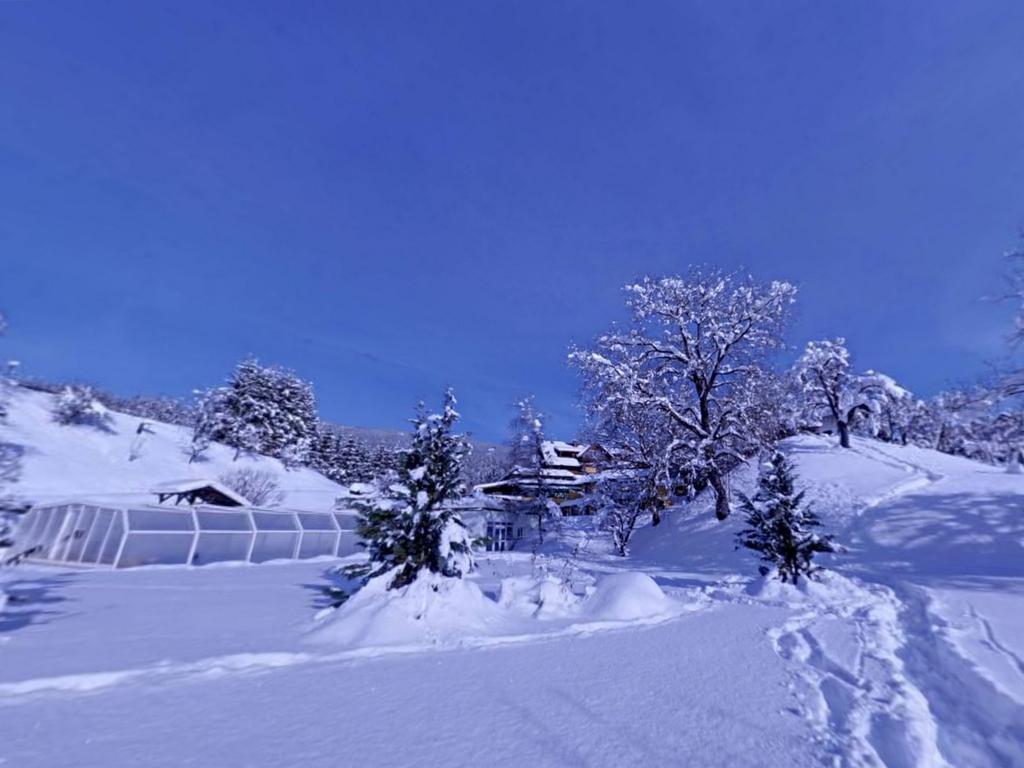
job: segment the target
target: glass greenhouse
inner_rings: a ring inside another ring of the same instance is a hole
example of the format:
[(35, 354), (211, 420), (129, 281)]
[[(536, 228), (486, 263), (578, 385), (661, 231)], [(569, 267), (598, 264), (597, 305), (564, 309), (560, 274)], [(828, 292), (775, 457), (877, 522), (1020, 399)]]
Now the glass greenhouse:
[(157, 564), (180, 564), (201, 565), (218, 562), (235, 561), (259, 563), (277, 559), (305, 559), (320, 556), (344, 556), (358, 551), (354, 520), (351, 514), (237, 507), (196, 506), (176, 507), (139, 505), (116, 507), (86, 503), (67, 503), (33, 508), (22, 521), (18, 533), (19, 548), (30, 553), (32, 559), (60, 563), (108, 566), (118, 568)]

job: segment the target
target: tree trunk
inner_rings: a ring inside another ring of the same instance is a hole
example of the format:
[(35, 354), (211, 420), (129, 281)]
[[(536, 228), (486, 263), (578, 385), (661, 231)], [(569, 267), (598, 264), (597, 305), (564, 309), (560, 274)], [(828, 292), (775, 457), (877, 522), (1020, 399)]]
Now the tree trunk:
[(727, 488), (718, 470), (712, 470), (708, 477), (709, 483), (713, 488), (715, 495), (715, 512), (717, 520), (724, 520), (730, 515), (730, 507)]
[(850, 448), (849, 424), (844, 420), (838, 420), (837, 423), (840, 439), (840, 445), (844, 448)]

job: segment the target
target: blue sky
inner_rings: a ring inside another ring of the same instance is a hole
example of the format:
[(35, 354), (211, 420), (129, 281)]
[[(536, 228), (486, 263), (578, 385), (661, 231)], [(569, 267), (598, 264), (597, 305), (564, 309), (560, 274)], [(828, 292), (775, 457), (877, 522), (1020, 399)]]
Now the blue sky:
[(1008, 309), (980, 299), (999, 290), (1002, 259), (1024, 218), (1024, 4), (1017, 2), (490, 3), (4, 3), (0, 7), (0, 304), (13, 324), (0, 355), (19, 358), (27, 374), (92, 381), (115, 391), (179, 394), (218, 383), (246, 353), (291, 367), (315, 382), (324, 417), (355, 425), (402, 427), (417, 398), (437, 402), (445, 383), (457, 387), (467, 427), (483, 438), (502, 438), (512, 398), (532, 391), (562, 436), (574, 429), (576, 381), (563, 362), (569, 344), (586, 342), (621, 314), (621, 284), (640, 275), (679, 272), (692, 262), (747, 268), (759, 277), (791, 279), (802, 289), (791, 342), (845, 334), (859, 365), (887, 371), (923, 395), (976, 373), (1002, 350)]

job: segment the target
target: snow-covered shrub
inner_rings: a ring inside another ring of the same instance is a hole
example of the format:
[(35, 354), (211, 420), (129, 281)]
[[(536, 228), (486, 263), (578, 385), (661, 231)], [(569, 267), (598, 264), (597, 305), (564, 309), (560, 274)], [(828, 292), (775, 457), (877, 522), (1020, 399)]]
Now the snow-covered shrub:
[(106, 407), (96, 398), (91, 388), (87, 386), (66, 386), (55, 398), (52, 413), (54, 420), (58, 423), (64, 425), (77, 425), (90, 426), (104, 430), (111, 430), (112, 418)]
[(746, 516), (746, 526), (737, 536), (737, 545), (759, 552), (761, 561), (769, 565), (760, 567), (761, 575), (767, 575), (774, 566), (782, 581), (796, 584), (801, 575), (809, 577), (818, 569), (811, 563), (815, 554), (835, 551), (831, 535), (821, 535), (815, 531), (820, 523), (815, 513), (803, 503), (803, 492), (796, 492), (794, 471), (791, 463), (781, 451), (775, 450), (761, 468), (758, 480), (758, 489), (753, 498), (742, 496), (742, 508)]
[(458, 416), (454, 394), (448, 390), (442, 414), (426, 414), (422, 403), (415, 418), (411, 446), (403, 455), (404, 461), (395, 483), (389, 485), (380, 482), (382, 493), (369, 502), (356, 504), (360, 507), (358, 531), (369, 554), (369, 563), (349, 568), (349, 573), (371, 581), (379, 577), (386, 581), (388, 590), (412, 584), (422, 572), (459, 579), (473, 568), (470, 534), (449, 502), (465, 493), (461, 475), (461, 463), (469, 448), (463, 436), (451, 433)]
[(272, 506), (281, 503), (285, 497), (273, 472), (251, 468), (243, 468), (223, 474), (219, 479), (225, 485), (248, 500), (253, 506)]

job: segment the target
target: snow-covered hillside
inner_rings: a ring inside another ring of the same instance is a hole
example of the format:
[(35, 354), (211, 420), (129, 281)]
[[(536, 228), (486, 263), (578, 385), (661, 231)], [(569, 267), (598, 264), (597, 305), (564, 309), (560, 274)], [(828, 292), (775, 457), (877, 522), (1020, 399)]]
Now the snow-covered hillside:
[(23, 452), (20, 479), (8, 491), (36, 504), (74, 498), (112, 501), (153, 501), (151, 490), (160, 483), (185, 479), (215, 479), (224, 474), (243, 467), (255, 467), (275, 474), (284, 495), (283, 505), (307, 509), (325, 509), (330, 507), (340, 491), (338, 485), (309, 469), (287, 470), (278, 460), (260, 456), (243, 456), (235, 460), (235, 450), (213, 443), (201, 462), (189, 464), (187, 451), (192, 431), (182, 427), (148, 421), (151, 433), (137, 434), (140, 418), (113, 412), (109, 430), (83, 425), (60, 425), (52, 417), (53, 394), (15, 388), (11, 394), (6, 422), (0, 422), (0, 440), (20, 446)]
[[(471, 581), (490, 602), (460, 624), (457, 616), (443, 616), (443, 634), (389, 635), (365, 612), (353, 611), (363, 623), (338, 630), (345, 609), (323, 615), (326, 563), (89, 572), (29, 565), (5, 573), (13, 600), (0, 615), (0, 756), (17, 766), (80, 765), (335, 766), (339, 765), (724, 766), (975, 767), (1024, 765), (1024, 477), (929, 451), (858, 440), (846, 451), (821, 438), (804, 437), (785, 444), (824, 523), (849, 550), (824, 560), (829, 569), (820, 583), (796, 588), (758, 578), (754, 556), (733, 548), (739, 518), (717, 524), (704, 499), (670, 512), (661, 526), (638, 531), (630, 558), (615, 558), (595, 542), (575, 561), (510, 552), (483, 557)], [(569, 579), (580, 594), (609, 574), (632, 572), (653, 578), (669, 600), (664, 601), (640, 578), (641, 590), (593, 591), (578, 610), (555, 608), (528, 616), (514, 598), (515, 621), (500, 613), (510, 577), (535, 578), (542, 572)], [(640, 593), (653, 608), (630, 614), (620, 598)], [(750, 489), (751, 468), (731, 476), (732, 490)], [(364, 602), (392, 623), (394, 610), (369, 596)]]

